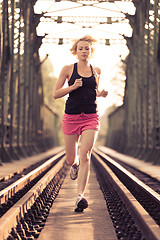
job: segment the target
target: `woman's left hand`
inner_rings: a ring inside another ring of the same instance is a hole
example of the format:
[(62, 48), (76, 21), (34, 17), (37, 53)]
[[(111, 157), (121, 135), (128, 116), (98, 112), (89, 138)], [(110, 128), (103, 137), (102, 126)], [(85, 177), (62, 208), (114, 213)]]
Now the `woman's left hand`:
[(97, 96), (100, 97), (107, 97), (108, 93), (108, 91), (107, 91), (103, 89), (103, 90), (98, 92)]

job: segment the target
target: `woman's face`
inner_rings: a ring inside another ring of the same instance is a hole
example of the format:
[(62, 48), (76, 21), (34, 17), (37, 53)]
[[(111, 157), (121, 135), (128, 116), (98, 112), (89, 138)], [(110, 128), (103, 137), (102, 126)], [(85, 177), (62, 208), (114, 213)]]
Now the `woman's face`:
[(77, 48), (77, 53), (76, 53), (79, 60), (89, 60), (89, 59), (91, 56), (92, 51), (91, 46), (87, 41), (80, 41), (79, 43), (78, 41)]

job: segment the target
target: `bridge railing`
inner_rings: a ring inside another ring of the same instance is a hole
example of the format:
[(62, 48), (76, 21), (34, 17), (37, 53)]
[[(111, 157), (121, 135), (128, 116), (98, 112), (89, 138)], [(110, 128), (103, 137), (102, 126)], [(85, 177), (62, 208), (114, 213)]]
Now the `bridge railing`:
[[(34, 14), (33, 7), (36, 1), (21, 0), (15, 1), (4, 1), (6, 0), (0, 2), (0, 161), (10, 161), (13, 159), (18, 159), (22, 156), (31, 155), (45, 149), (43, 148), (51, 147), (52, 144), (56, 144), (58, 140), (52, 140), (50, 135), (50, 144), (44, 144), (44, 139), (48, 138), (48, 134), (46, 121), (53, 122), (58, 118), (54, 112), (44, 106), (43, 95), (43, 87), (41, 73), (40, 69), (41, 65), (39, 58), (38, 50), (42, 42), (42, 37), (38, 37), (36, 34), (36, 27), (41, 16)], [(45, 115), (42, 115), (42, 111), (45, 107)], [(48, 120), (44, 120), (44, 119), (47, 115)], [(55, 128), (50, 125), (50, 129)]]
[[(121, 117), (121, 109), (110, 115), (110, 122), (114, 121), (115, 126), (119, 126), (119, 129), (115, 129), (113, 125), (109, 129), (110, 132), (108, 140), (111, 147), (118, 149), (133, 156), (141, 158), (156, 163), (160, 163), (160, 80), (160, 24), (160, 4), (158, 0), (148, 2), (141, 0), (143, 1), (134, 2), (136, 9), (136, 14), (133, 16), (127, 16), (133, 29), (133, 34), (131, 38), (126, 38), (128, 47), (130, 52), (125, 62), (126, 64), (126, 85), (124, 103), (122, 107), (124, 112), (123, 117), (123, 122), (120, 126), (118, 122)], [(117, 145), (117, 139), (121, 139), (118, 146)], [(118, 119), (116, 124), (115, 116)]]

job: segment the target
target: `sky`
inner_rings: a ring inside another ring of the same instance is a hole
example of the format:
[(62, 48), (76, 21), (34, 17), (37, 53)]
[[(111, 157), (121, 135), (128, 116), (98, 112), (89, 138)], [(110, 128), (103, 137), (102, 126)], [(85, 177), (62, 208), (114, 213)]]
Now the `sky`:
[[(40, 54), (42, 58), (48, 53), (54, 68), (54, 74), (57, 78), (63, 66), (77, 61), (76, 57), (72, 56), (70, 49), (72, 45), (72, 39), (78, 38), (88, 34), (97, 39), (96, 50), (94, 55), (90, 62), (93, 66), (98, 66), (101, 70), (100, 89), (106, 89), (109, 93), (107, 98), (98, 98), (99, 113), (102, 116), (107, 108), (113, 105), (120, 106), (123, 102), (124, 83), (120, 85), (118, 82), (122, 79), (117, 79), (117, 84), (112, 80), (117, 70), (117, 64), (128, 55), (129, 52), (122, 35), (128, 36), (132, 36), (132, 30), (123, 13), (128, 13), (132, 15), (136, 12), (132, 2), (122, 2), (110, 3), (106, 2), (97, 4), (93, 6), (88, 6), (92, 1), (78, 1), (81, 3), (86, 3), (87, 7), (80, 4), (68, 1), (55, 2), (51, 0), (47, 1), (42, 0), (38, 0), (35, 5), (34, 8), (35, 13), (42, 13), (46, 12), (44, 17), (41, 18), (41, 22), (37, 28), (37, 34), (43, 37), (46, 33), (47, 42), (44, 38), (40, 51)], [(56, 22), (57, 16), (66, 16), (66, 21), (74, 21), (76, 18), (76, 24), (67, 23), (67, 22), (59, 24)], [(119, 21), (118, 23), (106, 24), (96, 24), (97, 20), (105, 22), (108, 17), (112, 17), (112, 21)], [(58, 45), (58, 38), (64, 38), (64, 45)], [(111, 44), (110, 46), (104, 45), (105, 39), (110, 39)], [(51, 16), (53, 20), (51, 21), (47, 16)], [(120, 76), (121, 77), (125, 82), (125, 76)], [(118, 91), (122, 96), (117, 95)]]

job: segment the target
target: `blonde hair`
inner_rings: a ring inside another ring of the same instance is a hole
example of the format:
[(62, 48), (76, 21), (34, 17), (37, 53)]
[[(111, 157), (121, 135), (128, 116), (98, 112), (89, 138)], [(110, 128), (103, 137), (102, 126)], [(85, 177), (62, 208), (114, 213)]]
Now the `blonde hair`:
[(77, 51), (77, 44), (81, 41), (85, 41), (89, 43), (91, 47), (91, 51), (93, 55), (94, 50), (95, 50), (93, 45), (97, 42), (97, 40), (93, 38), (89, 35), (87, 35), (83, 37), (74, 41), (74, 43), (71, 49), (70, 50), (73, 55), (76, 55)]

